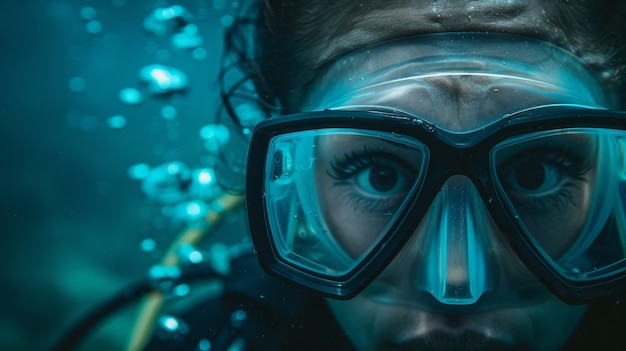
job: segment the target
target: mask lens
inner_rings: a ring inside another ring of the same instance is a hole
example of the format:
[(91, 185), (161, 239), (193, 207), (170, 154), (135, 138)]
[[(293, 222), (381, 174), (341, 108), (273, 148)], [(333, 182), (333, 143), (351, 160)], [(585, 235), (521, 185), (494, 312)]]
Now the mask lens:
[(626, 137), (624, 131), (599, 128), (571, 128), (525, 135), (502, 142), (494, 148), (491, 155), (496, 186), (528, 237), (559, 273), (568, 279), (582, 282), (609, 277), (624, 270), (626, 266), (626, 235), (624, 206), (626, 186), (624, 163), (624, 148)]
[(266, 205), (271, 233), (279, 257), (290, 264), (314, 273), (329, 276), (341, 276), (353, 269), (381, 242), (406, 205), (407, 199), (413, 196), (420, 187), (428, 160), (428, 149), (415, 139), (391, 133), (366, 130), (329, 128), (281, 134), (270, 141), (265, 170)]

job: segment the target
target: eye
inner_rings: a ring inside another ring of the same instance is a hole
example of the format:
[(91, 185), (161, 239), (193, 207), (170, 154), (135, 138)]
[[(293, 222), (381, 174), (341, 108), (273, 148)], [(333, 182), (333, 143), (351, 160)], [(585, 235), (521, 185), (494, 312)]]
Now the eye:
[(582, 157), (560, 147), (545, 146), (521, 151), (504, 161), (498, 170), (499, 179), (506, 193), (516, 204), (537, 209), (562, 208), (570, 204), (575, 205), (579, 199), (572, 195), (574, 190), (580, 188), (585, 182), (585, 176), (590, 169), (590, 162), (586, 157)]
[(531, 195), (539, 195), (549, 193), (555, 190), (562, 182), (563, 172), (551, 164), (534, 159), (524, 159), (513, 163), (506, 173), (505, 184), (511, 191), (522, 192)]
[(391, 164), (380, 164), (378, 165), (374, 165), (359, 172), (355, 177), (355, 182), (360, 189), (362, 191), (370, 195), (378, 196), (382, 196), (399, 192), (406, 190), (409, 182), (405, 173), (399, 169), (399, 166), (395, 166)]
[(328, 174), (336, 181), (334, 186), (341, 190), (337, 193), (337, 197), (345, 199), (353, 208), (368, 212), (385, 211), (391, 211), (400, 205), (415, 182), (418, 176), (418, 170), (413, 166), (420, 163), (421, 157), (413, 163), (393, 153), (387, 152), (370, 152), (364, 147), (363, 151), (347, 153), (344, 158), (332, 162)]

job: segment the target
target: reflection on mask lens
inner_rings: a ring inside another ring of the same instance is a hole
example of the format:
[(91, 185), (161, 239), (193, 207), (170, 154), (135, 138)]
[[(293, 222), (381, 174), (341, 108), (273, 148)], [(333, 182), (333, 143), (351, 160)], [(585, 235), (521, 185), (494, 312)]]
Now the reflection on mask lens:
[[(616, 195), (621, 186), (618, 150), (623, 132), (603, 129), (585, 128), (536, 133), (508, 140), (495, 147), (492, 156), (497, 186), (528, 235), (562, 273), (572, 279), (588, 279), (599, 269), (624, 260), (624, 236), (614, 225), (616, 219), (624, 216), (618, 208), (624, 197)], [(601, 256), (597, 252), (614, 252), (614, 256), (608, 260)], [(620, 249), (608, 250), (608, 245), (614, 245)]]
[(418, 189), (425, 170), (428, 156), (426, 147), (414, 139), (393, 134), (354, 129), (323, 129), (284, 134), (271, 141), (266, 169), (267, 205), (275, 243), (282, 256), (294, 264), (312, 271), (332, 275), (341, 275), (354, 267), (380, 241), (403, 207), (407, 198)]

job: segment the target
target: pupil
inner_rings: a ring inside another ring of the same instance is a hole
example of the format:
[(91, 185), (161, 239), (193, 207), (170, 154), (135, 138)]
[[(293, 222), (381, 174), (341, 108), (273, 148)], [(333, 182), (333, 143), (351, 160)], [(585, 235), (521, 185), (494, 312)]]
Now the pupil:
[(381, 192), (388, 191), (396, 185), (398, 178), (397, 172), (393, 169), (377, 166), (379, 167), (373, 167), (370, 173), (369, 177), (369, 181), (372, 187), (377, 191)]
[(533, 190), (538, 188), (544, 183), (546, 175), (545, 170), (543, 166), (540, 162), (528, 162), (518, 169), (515, 174), (515, 178), (518, 184), (523, 188), (529, 190)]

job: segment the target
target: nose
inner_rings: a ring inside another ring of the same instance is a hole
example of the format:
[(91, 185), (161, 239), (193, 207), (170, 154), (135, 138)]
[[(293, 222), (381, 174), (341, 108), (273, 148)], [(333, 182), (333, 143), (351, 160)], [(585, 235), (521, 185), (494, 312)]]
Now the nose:
[(488, 255), (490, 241), (489, 226), (485, 222), (489, 219), (489, 215), (472, 181), (464, 176), (457, 175), (448, 179), (430, 209), (422, 235), (421, 244), (423, 249), (424, 259), (416, 270), (417, 276), (416, 283), (419, 290), (429, 293), (440, 302), (449, 305), (468, 305), (476, 303), (480, 297), (492, 287), (493, 274), (490, 267)]

